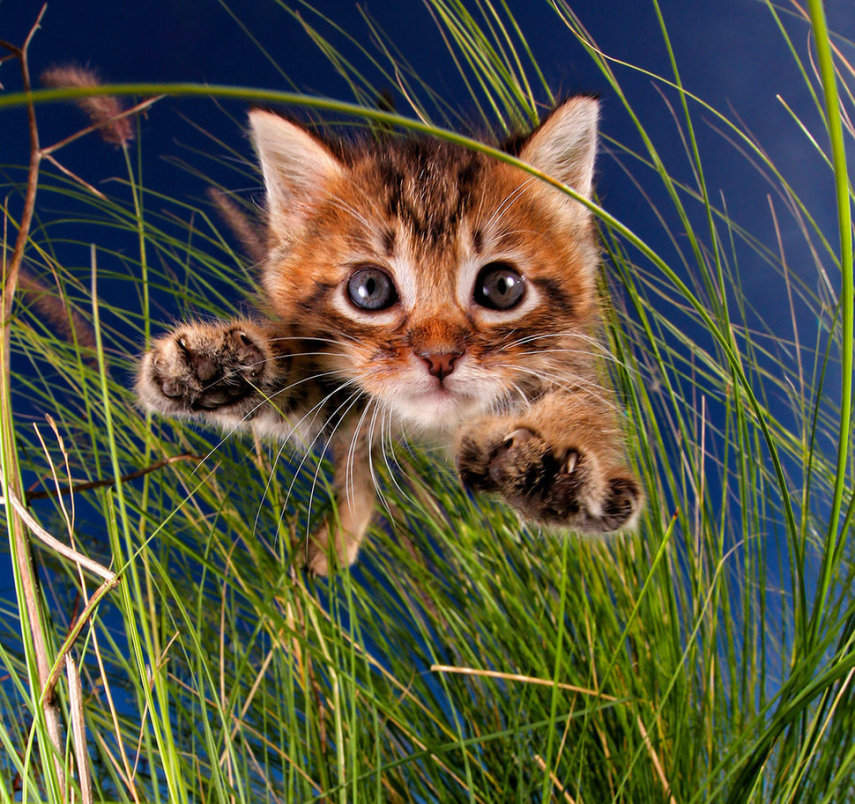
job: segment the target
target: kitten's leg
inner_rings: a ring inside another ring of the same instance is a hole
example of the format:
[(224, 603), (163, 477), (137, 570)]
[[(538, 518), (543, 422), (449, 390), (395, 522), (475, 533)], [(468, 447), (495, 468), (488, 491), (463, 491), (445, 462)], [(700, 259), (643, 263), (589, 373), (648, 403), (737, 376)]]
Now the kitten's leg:
[(316, 575), (325, 576), (329, 574), (329, 548), (332, 540), (338, 566), (350, 566), (355, 562), (362, 541), (367, 531), (375, 509), (376, 495), (370, 464), (370, 445), (366, 435), (357, 423), (358, 417), (354, 417), (351, 421), (344, 424), (331, 440), (331, 447), (334, 466), (334, 486), (337, 516), (329, 515), (325, 524), (305, 542), (295, 548), (303, 551), (307, 569)]
[[(154, 341), (142, 360), (136, 384), (138, 396), (146, 407), (167, 416), (200, 418), (228, 428), (247, 427), (258, 421), (269, 432), (293, 433), (293, 427), (287, 425), (277, 430), (290, 412), (297, 419), (314, 397), (298, 401), (299, 394), (317, 390), (293, 379), (292, 371), (308, 378), (317, 367), (302, 364), (297, 354), (291, 357), (269, 325), (248, 321), (187, 324)], [(374, 510), (375, 492), (369, 464), (370, 446), (364, 432), (356, 433), (358, 416), (343, 423), (331, 442), (335, 467), (334, 484), (336, 494), (338, 519), (329, 521), (305, 543), (294, 547), (302, 552), (297, 561), (305, 561), (309, 570), (318, 575), (328, 575), (328, 545), (332, 540), (339, 565), (350, 565), (354, 562)], [(295, 412), (290, 410), (292, 401), (298, 406)]]
[(539, 522), (591, 533), (605, 533), (632, 526), (642, 505), (643, 497), (639, 483), (625, 465), (622, 455), (622, 438), (613, 412), (607, 403), (589, 394), (554, 391), (546, 394), (517, 415), (485, 417), (466, 426), (458, 437), (457, 467), (463, 483), (474, 490), (498, 493), (527, 518)]
[(261, 412), (268, 413), (271, 405), (286, 405), (288, 400), (280, 393), (286, 388), (289, 365), (288, 355), (281, 350), (265, 324), (248, 321), (187, 324), (155, 340), (141, 362), (136, 384), (137, 395), (144, 406), (166, 416), (202, 418), (225, 427), (248, 426)]

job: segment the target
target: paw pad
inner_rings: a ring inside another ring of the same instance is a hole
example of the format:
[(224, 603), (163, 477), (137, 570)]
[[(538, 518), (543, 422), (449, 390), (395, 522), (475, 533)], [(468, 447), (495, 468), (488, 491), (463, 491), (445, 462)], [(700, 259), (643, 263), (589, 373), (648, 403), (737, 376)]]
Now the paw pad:
[(636, 481), (626, 473), (615, 474), (601, 464), (595, 449), (581, 449), (576, 446), (555, 446), (529, 427), (518, 427), (503, 435), (499, 432), (481, 434), (475, 427), (461, 440), (457, 458), (458, 471), (465, 486), (476, 491), (498, 493), (525, 517), (544, 524), (561, 526), (584, 532), (603, 533), (617, 530), (631, 522), (641, 505), (642, 494)]
[(155, 408), (170, 413), (212, 411), (239, 403), (251, 395), (265, 368), (265, 352), (243, 329), (218, 326), (205, 327), (199, 326), (186, 328), (162, 339), (154, 345), (137, 386), (145, 399)]

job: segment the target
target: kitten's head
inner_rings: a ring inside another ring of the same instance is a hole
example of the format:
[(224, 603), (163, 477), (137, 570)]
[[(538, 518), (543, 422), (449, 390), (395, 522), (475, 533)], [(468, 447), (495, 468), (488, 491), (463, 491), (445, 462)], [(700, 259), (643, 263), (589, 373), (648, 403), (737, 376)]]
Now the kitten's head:
[[(464, 148), (433, 139), (391, 138), (356, 145), (326, 144), (302, 128), (266, 111), (251, 112), (251, 130), (266, 184), (269, 245), (263, 280), (273, 311), (303, 336), (318, 338), (318, 351), (328, 352), (329, 369), (355, 385), (402, 419), (436, 431), (454, 427), (462, 420), (512, 402), (548, 381), (569, 381), (579, 369), (579, 349), (568, 348), (569, 339), (583, 335), (595, 314), (595, 275), (598, 258), (590, 211), (567, 195), (523, 171)], [(514, 146), (513, 152), (539, 170), (589, 198), (596, 146), (597, 101), (576, 96), (557, 108), (539, 128)]]

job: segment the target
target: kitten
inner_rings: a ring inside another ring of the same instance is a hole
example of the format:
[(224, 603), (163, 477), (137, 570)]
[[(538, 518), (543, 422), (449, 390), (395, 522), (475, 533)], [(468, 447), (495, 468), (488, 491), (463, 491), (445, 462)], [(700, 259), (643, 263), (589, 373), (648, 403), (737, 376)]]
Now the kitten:
[[(186, 324), (155, 341), (142, 360), (136, 387), (141, 403), (160, 414), (198, 418), (228, 429), (244, 427), (275, 439), (310, 443), (319, 433), (328, 440), (334, 463), (338, 518), (329, 520), (301, 551), (311, 572), (326, 575), (333, 553), (338, 564), (353, 564), (376, 505), (370, 462), (382, 432), (419, 436), (451, 447), (462, 482), (474, 491), (496, 493), (530, 521), (598, 534), (633, 525), (642, 504), (641, 487), (626, 466), (613, 394), (603, 386), (597, 343), (589, 334), (598, 322), (596, 283), (598, 247), (591, 214), (584, 206), (533, 176), (470, 150), (441, 141), (392, 137), (358, 144), (328, 143), (267, 110), (250, 113), (251, 133), (266, 186), (268, 247), (262, 278), (269, 308), (266, 318)], [(590, 198), (596, 146), (597, 100), (579, 95), (559, 106), (531, 135), (512, 146), (513, 154)]]

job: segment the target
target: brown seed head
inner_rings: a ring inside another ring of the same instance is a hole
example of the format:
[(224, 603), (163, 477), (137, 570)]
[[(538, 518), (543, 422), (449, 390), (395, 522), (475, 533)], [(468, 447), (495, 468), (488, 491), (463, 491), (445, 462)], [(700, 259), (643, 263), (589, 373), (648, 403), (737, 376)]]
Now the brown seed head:
[[(103, 95), (99, 96), (77, 98), (74, 102), (88, 115), (93, 126), (97, 127), (106, 142), (119, 146), (123, 146), (133, 139), (133, 128), (128, 117), (119, 117), (124, 111), (120, 102), (116, 97)], [(53, 67), (43, 73), (40, 79), (44, 85), (50, 87), (98, 87), (102, 82), (94, 69), (71, 64)]]

